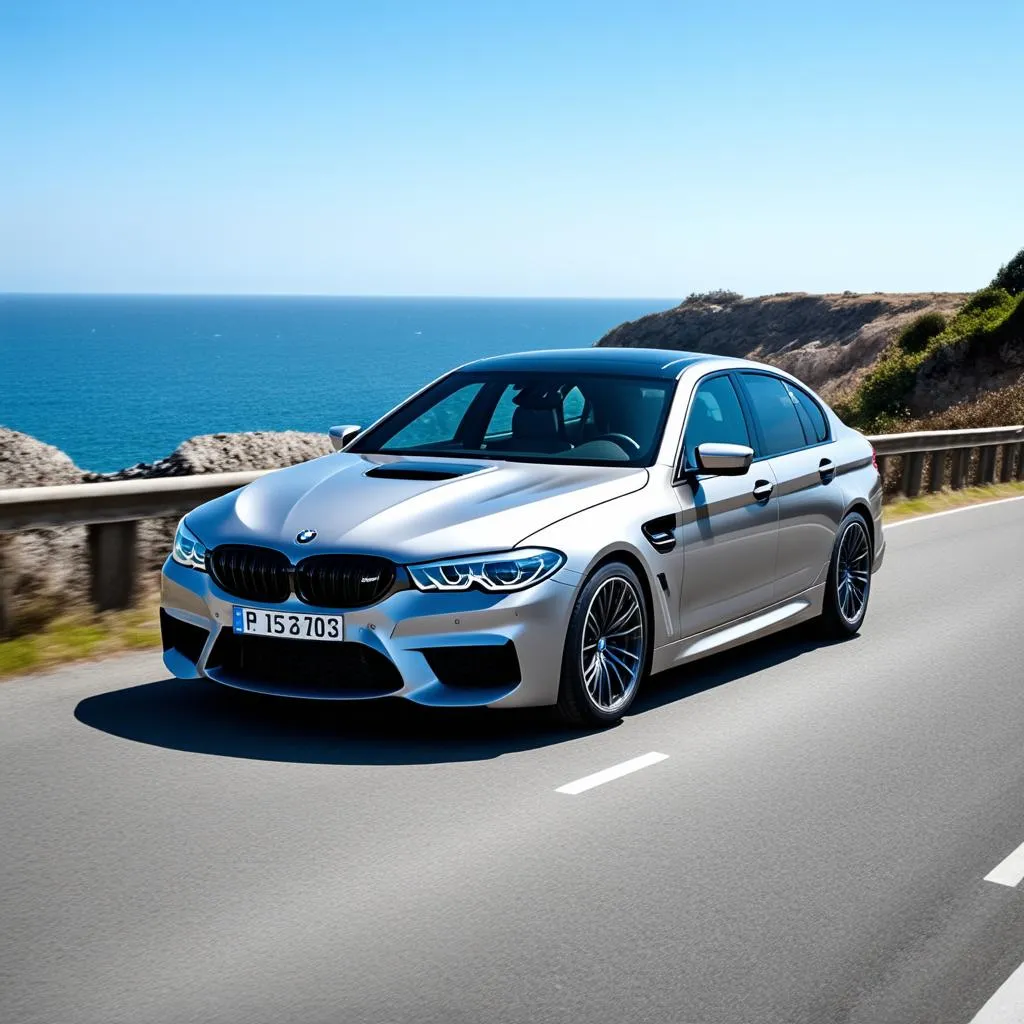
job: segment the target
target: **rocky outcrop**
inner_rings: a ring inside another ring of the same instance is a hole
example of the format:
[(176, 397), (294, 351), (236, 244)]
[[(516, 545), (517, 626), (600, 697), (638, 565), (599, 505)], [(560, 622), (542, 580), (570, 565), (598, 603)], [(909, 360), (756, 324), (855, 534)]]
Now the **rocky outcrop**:
[(153, 463), (141, 463), (113, 473), (86, 473), (83, 478), (88, 481), (135, 479), (278, 468), (299, 463), (330, 453), (332, 447), (326, 434), (291, 431), (278, 432), (256, 431), (240, 433), (223, 433), (197, 436), (185, 441), (168, 456)]
[(967, 299), (966, 293), (830, 294), (785, 293), (765, 297), (717, 301), (693, 298), (672, 309), (620, 325), (598, 341), (598, 346), (653, 347), (745, 357), (778, 366), (801, 378), (829, 399), (853, 386), (891, 340), (912, 319), (931, 310), (951, 317)]
[(33, 486), (53, 485), (82, 482), (83, 472), (66, 453), (29, 435), (0, 426), (0, 489)]
[[(4, 546), (3, 571), (9, 577), (6, 581), (8, 592), (12, 594), (19, 619), (27, 625), (44, 620), (56, 612), (68, 596), (84, 593), (87, 582), (84, 527), (27, 531), (0, 538)], [(80, 483), (84, 472), (61, 450), (23, 433), (0, 426), (0, 489)]]

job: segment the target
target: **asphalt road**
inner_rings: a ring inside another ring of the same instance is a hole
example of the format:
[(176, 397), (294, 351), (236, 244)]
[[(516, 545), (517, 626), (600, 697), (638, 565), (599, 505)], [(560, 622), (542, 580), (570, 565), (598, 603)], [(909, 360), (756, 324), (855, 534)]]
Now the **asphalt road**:
[[(318, 707), (245, 698), (211, 684), (169, 681), (157, 656), (129, 656), (0, 685), (0, 1020), (7, 1024), (465, 1022), (865, 1022), (869, 1024), (968, 1024), (1024, 960), (1024, 886), (985, 880), (1024, 840), (1024, 503), (1016, 500), (892, 528), (862, 635), (844, 644), (819, 645), (802, 632), (785, 634), (653, 681), (637, 710), (615, 729), (591, 736), (566, 733), (527, 713), (458, 713)], [(575, 795), (556, 791), (564, 784), (654, 751), (668, 758)], [(1024, 1019), (1024, 988), (989, 1005), (987, 1023)]]

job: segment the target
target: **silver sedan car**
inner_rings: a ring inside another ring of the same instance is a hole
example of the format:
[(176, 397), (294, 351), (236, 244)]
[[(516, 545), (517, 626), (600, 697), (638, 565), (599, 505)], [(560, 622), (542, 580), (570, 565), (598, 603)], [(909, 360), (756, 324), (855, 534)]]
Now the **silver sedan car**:
[(622, 717), (645, 677), (815, 617), (829, 637), (856, 633), (865, 616), (873, 573), (883, 561), (882, 487), (871, 445), (803, 384), (778, 369), (737, 359), (661, 350), (587, 349), (520, 354), (472, 362), (431, 383), (366, 430), (335, 426), (330, 433), (338, 452), (272, 473), (194, 510), (182, 520), (163, 571), (161, 618), (165, 665), (176, 675), (269, 694), (326, 699), (404, 698), (422, 705), (512, 707), (553, 705), (572, 723), (599, 727)]

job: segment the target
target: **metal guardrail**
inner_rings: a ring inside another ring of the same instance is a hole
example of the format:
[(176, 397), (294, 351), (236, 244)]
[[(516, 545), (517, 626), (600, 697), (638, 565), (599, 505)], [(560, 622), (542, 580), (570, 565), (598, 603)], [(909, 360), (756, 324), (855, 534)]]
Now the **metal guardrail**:
[[(90, 597), (98, 610), (128, 607), (133, 602), (137, 586), (137, 522), (141, 519), (183, 514), (196, 506), (251, 482), (267, 470), (99, 483), (0, 490), (0, 637), (4, 634), (11, 615), (10, 572), (5, 571), (5, 536), (15, 532), (44, 527), (81, 526), (87, 527), (91, 572)], [(927, 467), (928, 491), (1024, 479), (1024, 425), (1003, 427), (877, 435), (870, 437), (884, 481), (892, 459), (903, 459), (895, 493), (913, 497), (922, 491)]]
[[(895, 493), (910, 497), (916, 497), (922, 490), (927, 460), (928, 468), (928, 492), (936, 492), (946, 485), (955, 491), (969, 485), (980, 485), (1024, 479), (1024, 425), (949, 431), (929, 431), (869, 436), (884, 481), (890, 459), (902, 457), (902, 473)], [(973, 457), (975, 448), (979, 455)]]
[(186, 513), (200, 504), (252, 482), (269, 470), (241, 472), (26, 488), (0, 489), (0, 533), (56, 526), (105, 524)]
[(185, 513), (200, 504), (252, 482), (268, 470), (241, 472), (0, 490), (0, 638), (9, 632), (13, 615), (12, 572), (8, 571), (6, 537), (13, 533), (35, 528), (86, 526), (90, 566), (90, 601), (99, 611), (132, 606), (137, 592), (137, 521)]

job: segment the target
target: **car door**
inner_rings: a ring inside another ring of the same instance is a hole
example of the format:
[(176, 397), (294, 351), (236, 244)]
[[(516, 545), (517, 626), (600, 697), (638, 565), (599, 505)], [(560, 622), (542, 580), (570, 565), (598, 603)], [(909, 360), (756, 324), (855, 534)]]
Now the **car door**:
[(758, 455), (767, 459), (775, 478), (779, 521), (778, 550), (773, 601), (778, 602), (797, 595), (824, 579), (836, 532), (845, 510), (841, 487), (835, 481), (835, 457), (827, 419), (813, 398), (797, 386), (769, 373), (743, 370), (738, 376), (752, 414), (759, 442)]
[(685, 427), (677, 491), (682, 509), (683, 578), (678, 611), (681, 637), (690, 636), (743, 617), (770, 603), (774, 587), (778, 523), (778, 503), (774, 496), (775, 482), (769, 462), (754, 463), (742, 476), (717, 476), (696, 471), (695, 449), (700, 443), (713, 441), (755, 446), (755, 439), (730, 372), (702, 378), (694, 392)]

